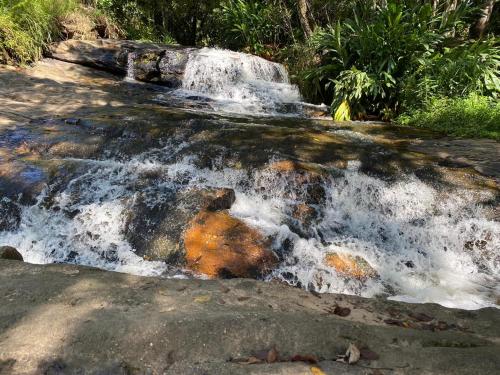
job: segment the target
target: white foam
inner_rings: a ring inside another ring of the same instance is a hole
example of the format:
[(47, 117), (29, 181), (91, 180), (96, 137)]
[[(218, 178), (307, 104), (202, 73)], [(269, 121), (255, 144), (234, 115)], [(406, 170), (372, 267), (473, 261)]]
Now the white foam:
[[(72, 160), (88, 164), (88, 172), (72, 181), (66, 189), (54, 195), (54, 206), (60, 207), (59, 211), (44, 209), (40, 204), (23, 208), (21, 225), (18, 231), (0, 233), (1, 242), (17, 247), (28, 262), (39, 263), (71, 261), (71, 253), (75, 254), (73, 262), (112, 270), (144, 275), (158, 275), (166, 272), (168, 266), (161, 262), (148, 262), (137, 256), (123, 234), (126, 210), (130, 208), (139, 191), (152, 193), (152, 205), (169, 199), (169, 192), (202, 187), (227, 187), (235, 189), (237, 199), (230, 212), (273, 239), (273, 246), (284, 260), (272, 276), (317, 291), (356, 294), (368, 297), (384, 294), (394, 299), (416, 302), (436, 302), (447, 306), (473, 309), (493, 305), (499, 293), (500, 249), (500, 223), (487, 219), (485, 209), (475, 202), (488, 196), (476, 197), (466, 190), (442, 191), (423, 182), (413, 175), (403, 176), (396, 182), (389, 182), (365, 175), (359, 171), (359, 163), (350, 163), (347, 171), (337, 171), (323, 181), (327, 201), (314, 207), (320, 212), (320, 219), (309, 228), (299, 227), (292, 215), (294, 205), (306, 199), (307, 181), (297, 181), (293, 175), (280, 175), (268, 170), (245, 171), (224, 167), (223, 161), (214, 170), (196, 168), (196, 156), (179, 157), (186, 144), (171, 143), (163, 149), (152, 150), (126, 161), (109, 161)], [(331, 252), (340, 252), (363, 257), (378, 272), (379, 278), (367, 281), (348, 279), (324, 263), (325, 255)], [(155, 171), (155, 182), (137, 187), (143, 175)], [(74, 217), (63, 212), (75, 212)]]

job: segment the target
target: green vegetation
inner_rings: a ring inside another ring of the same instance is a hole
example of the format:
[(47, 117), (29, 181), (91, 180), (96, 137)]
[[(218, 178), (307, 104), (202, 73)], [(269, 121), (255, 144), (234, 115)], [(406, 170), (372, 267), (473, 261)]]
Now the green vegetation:
[(476, 94), (472, 94), (463, 98), (435, 98), (431, 100), (422, 108), (411, 111), (400, 116), (397, 120), (400, 124), (432, 129), (456, 136), (465, 137), (482, 137), (500, 140), (500, 102), (490, 97), (480, 96)]
[[(427, 126), (458, 135), (495, 137), (498, 132), (494, 120), (497, 107), (491, 104), (500, 94), (499, 2), (491, 0), (232, 0), (0, 0), (0, 61), (24, 64), (32, 62), (40, 57), (48, 43), (60, 38), (119, 37), (165, 43), (204, 46), (215, 46), (248, 52), (285, 64), (307, 101), (330, 104), (337, 120), (376, 118), (421, 126), (426, 112), (436, 120), (425, 119)], [(485, 110), (492, 113), (492, 123), (474, 125), (469, 111), (444, 125), (444, 105), (455, 107), (461, 104), (475, 108), (481, 104)], [(459, 126), (459, 117), (468, 123)]]
[(76, 5), (75, 1), (65, 0), (0, 0), (0, 59), (9, 61), (14, 60), (19, 63), (24, 64), (39, 59), (46, 45), (60, 36), (60, 30), (58, 24), (64, 15), (72, 11)]

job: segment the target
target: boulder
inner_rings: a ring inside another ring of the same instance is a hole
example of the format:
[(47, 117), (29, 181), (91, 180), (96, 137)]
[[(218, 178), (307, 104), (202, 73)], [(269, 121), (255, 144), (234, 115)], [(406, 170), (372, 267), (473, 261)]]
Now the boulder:
[(184, 241), (186, 252), (187, 267), (196, 272), (212, 277), (258, 277), (267, 273), (276, 265), (278, 260), (274, 253), (270, 250), (268, 241), (256, 230), (250, 227), (240, 220), (231, 216), (227, 211), (220, 211), (216, 212), (205, 210), (197, 215), (191, 222), (189, 227), (184, 234)]
[(135, 201), (128, 212), (125, 228), (125, 236), (135, 250), (137, 254), (149, 260), (161, 260), (171, 264), (183, 263), (184, 253), (182, 238), (184, 232), (198, 212), (205, 210), (213, 212), (231, 208), (236, 196), (232, 189), (192, 189), (184, 192), (162, 192), (171, 195), (163, 202), (156, 202), (157, 194), (153, 190), (150, 195), (143, 194)]
[(327, 266), (334, 268), (336, 272), (346, 277), (353, 278), (361, 280), (365, 280), (371, 278), (377, 277), (377, 273), (369, 263), (363, 258), (359, 256), (354, 256), (349, 254), (335, 253), (327, 253), (324, 260)]
[(173, 88), (179, 87), (182, 83), (182, 77), (191, 52), (197, 49), (170, 45), (163, 45), (133, 41), (106, 39), (96, 40), (67, 40), (51, 45), (49, 52), (49, 56), (55, 59), (89, 66), (105, 70), (116, 74), (125, 75), (132, 61), (134, 78), (140, 81), (156, 83)]
[(7, 198), (2, 198), (4, 199), (0, 199), (0, 231), (9, 231), (16, 230), (19, 226), (21, 219), (21, 212), (18, 206), (14, 202)]
[(0, 259), (23, 261), (23, 258), (21, 254), (15, 248), (8, 246), (0, 246)]

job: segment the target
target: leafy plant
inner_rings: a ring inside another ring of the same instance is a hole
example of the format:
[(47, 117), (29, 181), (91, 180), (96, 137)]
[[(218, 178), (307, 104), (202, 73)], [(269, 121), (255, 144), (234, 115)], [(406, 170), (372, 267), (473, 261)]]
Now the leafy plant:
[(493, 39), (485, 41), (464, 42), (456, 38), (467, 23), (471, 8), (467, 1), (461, 2), (456, 8), (439, 11), (433, 10), (431, 4), (418, 1), (406, 1), (388, 0), (386, 5), (374, 7), (371, 2), (361, 2), (354, 9), (352, 17), (344, 22), (318, 30), (312, 40), (322, 57), (322, 65), (308, 71), (303, 77), (311, 83), (315, 96), (332, 103), (332, 112), (349, 113), (355, 118), (362, 118), (367, 114), (373, 114), (385, 118), (398, 114), (407, 107), (422, 105), (426, 99), (433, 96), (464, 95), (474, 91), (490, 95), (498, 91), (498, 50)]

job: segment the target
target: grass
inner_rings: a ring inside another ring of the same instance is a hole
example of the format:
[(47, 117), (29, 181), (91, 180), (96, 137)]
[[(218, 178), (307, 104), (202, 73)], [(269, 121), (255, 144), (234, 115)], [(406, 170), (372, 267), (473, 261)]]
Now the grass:
[(60, 23), (63, 18), (78, 6), (77, 0), (0, 0), (0, 61), (10, 63), (25, 64), (33, 62), (41, 57), (48, 44), (60, 37), (61, 30)]
[(464, 98), (436, 98), (431, 100), (421, 109), (410, 111), (400, 116), (397, 120), (398, 124), (435, 130), (450, 135), (469, 138), (487, 138), (500, 140), (500, 102), (490, 97), (481, 96), (476, 94), (472, 94)]

